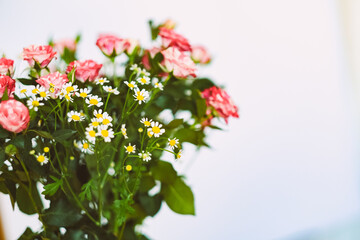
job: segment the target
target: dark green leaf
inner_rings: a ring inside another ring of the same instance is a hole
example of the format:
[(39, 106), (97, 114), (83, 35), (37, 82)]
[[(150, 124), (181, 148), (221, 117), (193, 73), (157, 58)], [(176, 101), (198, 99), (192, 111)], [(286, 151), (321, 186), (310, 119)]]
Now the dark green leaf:
[(23, 233), (18, 239), (19, 240), (31, 240), (38, 239), (35, 237), (39, 234), (34, 233), (28, 226), (25, 231)]
[(156, 185), (154, 178), (151, 176), (143, 176), (140, 182), (139, 191), (142, 192), (147, 192), (151, 189)]
[[(34, 201), (34, 203), (31, 199), (29, 195), (30, 194), (24, 186), (20, 185), (17, 189), (16, 193), (17, 199), (17, 204), (20, 210), (24, 213), (30, 215), (37, 213), (36, 209), (37, 207), (39, 211), (43, 207), (37, 188), (33, 184), (31, 194)], [(35, 203), (36, 207), (34, 205)]]
[(162, 196), (159, 194), (153, 195), (155, 196), (150, 196), (147, 194), (140, 194), (139, 196), (139, 200), (147, 215), (152, 216), (154, 216), (160, 209), (162, 201)]
[(68, 139), (74, 134), (77, 132), (70, 129), (62, 129), (60, 130), (59, 130), (53, 133), (53, 136), (55, 140), (61, 142)]
[(9, 132), (4, 129), (0, 127), (0, 139), (4, 139), (8, 137), (9, 137)]
[(0, 149), (0, 169), (3, 165), (5, 160), (5, 151), (2, 149)]
[(6, 85), (4, 92), (3, 93), (3, 97), (2, 95), (1, 101), (5, 101), (9, 99), (7, 87)]
[(154, 179), (158, 180), (164, 183), (170, 184), (174, 182), (175, 181), (177, 177), (177, 173), (174, 169), (171, 163), (159, 160), (155, 165), (151, 167), (152, 177), (153, 175)]
[(32, 79), (22, 78), (17, 78), (16, 81), (18, 81), (22, 83), (24, 85), (36, 85), (36, 81)]
[(197, 111), (197, 115), (200, 119), (201, 118), (206, 114), (206, 107), (207, 109), (206, 100), (204, 99), (197, 99), (196, 101)]
[(167, 124), (166, 128), (171, 129), (176, 128), (183, 124), (183, 119), (176, 119), (172, 120), (169, 124)]
[(57, 227), (66, 227), (71, 226), (78, 222), (82, 217), (78, 210), (75, 208), (67, 201), (63, 198), (61, 198), (56, 202), (52, 202), (50, 208), (46, 210), (43, 216), (44, 221), (49, 225)]
[(62, 178), (58, 179), (52, 176), (51, 177), (54, 181), (55, 182), (45, 185), (44, 188), (45, 189), (42, 193), (42, 194), (50, 196), (54, 195), (62, 185), (63, 183), (63, 182)]
[(184, 182), (179, 176), (174, 183), (170, 184), (162, 184), (162, 188), (161, 192), (164, 197), (165, 202), (166, 202), (170, 209), (171, 209), (175, 212), (180, 214), (184, 214), (195, 215), (194, 198), (193, 194), (191, 190)]
[(49, 132), (36, 130), (32, 130), (32, 132), (34, 132), (38, 135), (45, 138), (52, 139), (53, 139), (53, 137)]

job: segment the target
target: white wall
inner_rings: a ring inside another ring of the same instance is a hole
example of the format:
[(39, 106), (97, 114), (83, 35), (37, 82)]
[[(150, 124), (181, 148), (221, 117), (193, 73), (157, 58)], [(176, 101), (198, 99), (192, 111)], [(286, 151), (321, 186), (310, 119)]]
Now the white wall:
[[(0, 2), (2, 28), (0, 40), (0, 52), (5, 51), (9, 57), (16, 57), (24, 46), (34, 43), (45, 43), (49, 36), (60, 38), (73, 36), (80, 30), (84, 35), (79, 55), (84, 58), (103, 59), (94, 43), (99, 32), (112, 32), (122, 36), (139, 38), (143, 43), (148, 43), (147, 19), (153, 18), (160, 21), (170, 17), (179, 23), (178, 31), (190, 39), (192, 43), (203, 43), (213, 52), (214, 60), (210, 68), (202, 72), (216, 79), (218, 83), (228, 85), (228, 91), (240, 107), (240, 120), (231, 120), (227, 132), (211, 132), (209, 141), (214, 149), (202, 151), (187, 172), (188, 182), (193, 188), (196, 198), (197, 217), (182, 216), (171, 213), (165, 205), (156, 217), (146, 221), (143, 231), (154, 239), (243, 239), (266, 240), (279, 238), (350, 219), (359, 214), (359, 145), (358, 128), (352, 86), (348, 78), (338, 13), (335, 0), (284, 0), (198, 1), (184, 0), (175, 2), (162, 0), (148, 1), (57, 1), (56, 5), (44, 0)], [(23, 219), (11, 212), (8, 199), (1, 198), (1, 213), (4, 218), (9, 239), (15, 239), (27, 224), (36, 224), (36, 220)], [(178, 168), (185, 169), (194, 152), (188, 147)]]

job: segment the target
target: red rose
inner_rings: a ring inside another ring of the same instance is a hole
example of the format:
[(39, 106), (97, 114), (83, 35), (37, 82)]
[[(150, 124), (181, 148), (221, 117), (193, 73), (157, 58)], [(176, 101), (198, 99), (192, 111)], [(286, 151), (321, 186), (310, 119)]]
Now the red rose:
[(192, 61), (190, 57), (183, 52), (179, 51), (177, 48), (171, 47), (167, 49), (160, 52), (163, 54), (164, 58), (163, 64), (168, 72), (173, 72), (174, 77), (182, 78), (186, 78), (190, 76), (196, 77), (195, 70), (196, 72), (196, 67), (194, 62)]
[(88, 80), (88, 81), (92, 82), (98, 77), (100, 69), (102, 68), (102, 64), (97, 64), (95, 61), (91, 60), (87, 60), (83, 61), (77, 61), (71, 62), (68, 66), (66, 70), (66, 73), (70, 73), (75, 66), (75, 78), (84, 83)]
[[(55, 72), (44, 76), (43, 76), (35, 81), (42, 86), (48, 91), (50, 91), (50, 94), (52, 98), (57, 98), (62, 89), (63, 85), (69, 81), (66, 74), (62, 74), (59, 72)], [(51, 83), (51, 87), (50, 85)]]
[(196, 63), (206, 64), (210, 62), (211, 59), (209, 54), (207, 50), (202, 46), (193, 46), (191, 52), (191, 57), (194, 61)]
[(100, 36), (97, 41), (96, 44), (105, 55), (109, 57), (112, 56), (116, 56), (120, 54), (126, 50), (130, 45), (130, 44), (127, 40), (123, 39), (120, 38), (113, 35), (100, 35)]
[(5, 89), (7, 89), (8, 95), (11, 99), (13, 96), (13, 94), (15, 90), (15, 80), (6, 75), (0, 75), (0, 97), (1, 99), (5, 91)]
[[(222, 89), (215, 86), (214, 86), (207, 89), (206, 89), (202, 92), (202, 96), (206, 101), (207, 106), (214, 109), (220, 117), (224, 118), (226, 122), (227, 123), (228, 123), (228, 119), (230, 116), (238, 118), (239, 117), (238, 113), (238, 109), (237, 107), (233, 102), (230, 97), (226, 92), (226, 91)], [(211, 117), (212, 119), (211, 112), (207, 111), (207, 115), (210, 115), (210, 119)]]
[(0, 125), (5, 129), (11, 132), (19, 133), (20, 132), (26, 129), (30, 120), (30, 117), (28, 108), (22, 103), (16, 100), (12, 99), (9, 100), (0, 102)]
[(14, 71), (13, 67), (14, 61), (10, 59), (4, 58), (0, 58), (0, 75), (8, 75), (8, 73), (11, 77), (13, 75)]
[(179, 49), (181, 51), (191, 51), (191, 47), (187, 39), (185, 38), (181, 35), (175, 32), (174, 30), (162, 27), (158, 29), (160, 30), (159, 35), (162, 39), (162, 44), (165, 48), (170, 47), (175, 47)]
[(34, 67), (36, 61), (42, 68), (46, 67), (54, 57), (56, 53), (51, 46), (47, 45), (41, 46), (36, 45), (32, 45), (28, 47), (23, 49), (23, 53), (22, 54), (23, 60), (29, 61), (28, 62), (31, 67)]

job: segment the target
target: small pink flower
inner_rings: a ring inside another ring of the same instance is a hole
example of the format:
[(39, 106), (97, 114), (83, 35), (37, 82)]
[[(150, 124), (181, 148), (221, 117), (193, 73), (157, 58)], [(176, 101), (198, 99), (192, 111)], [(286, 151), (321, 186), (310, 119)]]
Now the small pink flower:
[[(228, 122), (228, 118), (231, 116), (237, 118), (239, 118), (237, 106), (234, 104), (230, 97), (226, 92), (226, 91), (222, 89), (215, 86), (209, 88), (204, 90), (201, 94), (202, 94), (202, 96), (206, 101), (207, 106), (214, 109), (220, 117), (224, 118), (226, 122), (227, 124)], [(211, 114), (211, 110), (207, 109), (207, 115), (212, 115)], [(212, 117), (210, 116), (210, 121)]]
[(206, 64), (210, 62), (211, 58), (207, 50), (202, 46), (193, 46), (191, 52), (191, 56), (195, 63), (197, 63)]
[(135, 39), (126, 39), (124, 40), (128, 42), (128, 45), (125, 50), (126, 50), (126, 53), (131, 55), (134, 51), (137, 46), (139, 46), (139, 41)]
[(31, 67), (34, 67), (36, 61), (42, 68), (46, 67), (54, 57), (56, 53), (51, 46), (47, 45), (40, 45), (42, 46), (36, 45), (32, 45), (28, 47), (23, 49), (23, 53), (22, 54), (23, 60), (29, 61), (28, 62)]
[(66, 74), (62, 74), (59, 72), (56, 72), (43, 76), (35, 81), (42, 86), (48, 91), (50, 92), (50, 96), (53, 98), (57, 98), (60, 93), (63, 86), (63, 85), (69, 81)]
[(66, 48), (70, 51), (72, 52), (76, 51), (76, 49), (77, 45), (75, 40), (73, 39), (65, 39), (58, 41), (54, 42), (54, 48), (61, 56), (64, 52), (65, 47)]
[(10, 76), (12, 76), (14, 72), (14, 68), (13, 67), (14, 61), (10, 59), (4, 58), (0, 58), (0, 75), (6, 75), (10, 74)]
[(22, 103), (16, 100), (12, 99), (0, 102), (0, 125), (5, 129), (11, 132), (18, 133), (26, 129), (30, 120), (30, 117), (28, 108)]
[(160, 27), (159, 30), (160, 30), (159, 35), (162, 39), (162, 44), (165, 48), (170, 47), (175, 47), (179, 49), (181, 51), (191, 51), (191, 46), (186, 38), (185, 38), (181, 35), (175, 32), (174, 30), (162, 27)]
[(96, 44), (105, 55), (109, 57), (112, 56), (116, 56), (120, 54), (126, 50), (130, 45), (130, 43), (126, 40), (113, 35), (107, 35), (103, 34), (105, 35), (100, 35), (98, 39), (97, 40)]
[(167, 49), (160, 52), (163, 54), (164, 58), (163, 64), (168, 72), (173, 72), (174, 77), (182, 78), (186, 78), (190, 76), (196, 77), (195, 70), (196, 72), (196, 67), (194, 62), (192, 61), (190, 57), (183, 52), (179, 51), (176, 47), (171, 47)]
[(1, 99), (5, 91), (6, 88), (8, 93), (9, 98), (12, 98), (15, 90), (15, 80), (6, 75), (0, 75), (0, 97)]
[(98, 77), (100, 69), (102, 68), (102, 64), (97, 64), (95, 61), (91, 60), (87, 60), (83, 61), (77, 61), (71, 62), (68, 66), (66, 70), (66, 74), (72, 71), (73, 67), (75, 67), (75, 77), (80, 81), (84, 83), (84, 82), (88, 81), (92, 82)]
[(150, 65), (149, 58), (148, 54), (150, 54), (150, 57), (153, 58), (154, 58), (157, 53), (161, 51), (161, 48), (153, 47), (153, 48), (146, 50), (145, 49), (144, 55), (142, 59), (142, 62), (144, 66), (147, 70), (150, 70), (151, 66)]

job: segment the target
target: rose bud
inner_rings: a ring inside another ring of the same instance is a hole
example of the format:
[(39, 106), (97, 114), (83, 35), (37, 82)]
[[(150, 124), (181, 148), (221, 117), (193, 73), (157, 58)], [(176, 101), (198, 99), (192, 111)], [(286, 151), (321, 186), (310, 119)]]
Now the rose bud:
[(206, 64), (210, 62), (211, 58), (207, 50), (202, 46), (193, 46), (191, 52), (191, 57), (195, 63)]
[(103, 53), (105, 55), (108, 57), (114, 57), (121, 54), (123, 52), (130, 46), (130, 43), (126, 40), (113, 35), (100, 35), (98, 39), (97, 40), (96, 44), (100, 49)]
[(9, 98), (12, 98), (15, 90), (15, 80), (6, 75), (0, 75), (0, 98), (2, 98), (6, 88), (7, 90), (7, 91)]
[(176, 47), (171, 47), (167, 49), (160, 52), (164, 55), (164, 59), (162, 63), (168, 72), (173, 72), (173, 75), (178, 78), (186, 78), (190, 76), (196, 77), (195, 70), (196, 72), (196, 67), (194, 62), (192, 61), (190, 57), (183, 52), (179, 51)]
[(76, 79), (84, 83), (84, 82), (88, 81), (92, 82), (98, 77), (100, 69), (102, 68), (102, 64), (97, 64), (95, 61), (91, 60), (87, 60), (83, 61), (77, 61), (71, 62), (68, 66), (66, 70), (66, 73), (70, 73), (75, 66), (75, 75)]
[(54, 48), (61, 56), (64, 52), (64, 50), (65, 48), (72, 52), (75, 52), (76, 50), (77, 44), (75, 40), (73, 39), (65, 39), (58, 41), (54, 42)]
[(27, 61), (31, 67), (35, 67), (34, 66), (36, 62), (41, 68), (45, 68), (50, 62), (54, 57), (56, 53), (51, 46), (47, 45), (32, 45), (28, 47), (23, 49), (23, 53), (22, 54), (23, 60)]
[(131, 55), (134, 52), (135, 48), (139, 46), (139, 41), (135, 39), (125, 39), (128, 43), (128, 45), (125, 50), (127, 54)]
[(14, 62), (13, 60), (5, 58), (0, 58), (0, 75), (6, 75), (13, 76), (14, 70), (13, 66)]
[(18, 133), (26, 129), (30, 120), (30, 117), (28, 108), (22, 103), (16, 100), (12, 99), (0, 102), (0, 125), (5, 129), (11, 132)]
[(176, 26), (176, 22), (172, 21), (174, 20), (169, 19), (167, 20), (162, 24), (159, 26), (161, 27), (169, 29), (174, 29)]

